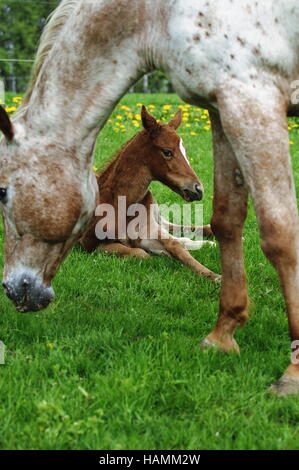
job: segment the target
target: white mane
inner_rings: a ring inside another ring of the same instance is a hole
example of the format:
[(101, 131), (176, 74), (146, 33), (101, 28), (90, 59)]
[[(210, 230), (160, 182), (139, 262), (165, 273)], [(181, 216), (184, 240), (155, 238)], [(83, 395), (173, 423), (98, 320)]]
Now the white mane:
[(38, 79), (42, 67), (58, 36), (76, 7), (81, 0), (62, 0), (58, 7), (51, 13), (47, 20), (47, 23), (41, 36), (33, 67), (29, 85), (27, 89), (21, 106), (15, 114), (15, 117), (22, 117), (25, 113), (34, 87)]

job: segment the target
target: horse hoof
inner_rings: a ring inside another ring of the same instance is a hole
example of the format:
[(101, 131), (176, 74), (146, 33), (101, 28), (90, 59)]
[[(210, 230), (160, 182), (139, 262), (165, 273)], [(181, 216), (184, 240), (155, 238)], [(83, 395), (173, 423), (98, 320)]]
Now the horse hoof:
[(236, 341), (233, 339), (228, 343), (222, 343), (214, 342), (209, 339), (207, 337), (200, 343), (199, 347), (202, 349), (214, 349), (224, 352), (229, 352), (240, 353), (240, 349)]
[(200, 349), (219, 349), (218, 345), (212, 342), (206, 338), (199, 344)]
[(290, 376), (284, 375), (277, 382), (272, 385), (269, 389), (270, 392), (278, 396), (287, 396), (297, 394), (299, 394), (299, 379)]

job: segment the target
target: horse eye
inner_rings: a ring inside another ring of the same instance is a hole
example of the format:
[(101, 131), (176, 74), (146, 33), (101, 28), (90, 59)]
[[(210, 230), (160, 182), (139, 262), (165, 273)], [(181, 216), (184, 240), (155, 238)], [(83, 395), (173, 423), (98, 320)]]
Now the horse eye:
[(7, 192), (7, 188), (3, 187), (0, 187), (0, 201), (2, 201), (6, 196)]
[(165, 157), (169, 158), (173, 156), (173, 154), (170, 150), (162, 149), (162, 151)]

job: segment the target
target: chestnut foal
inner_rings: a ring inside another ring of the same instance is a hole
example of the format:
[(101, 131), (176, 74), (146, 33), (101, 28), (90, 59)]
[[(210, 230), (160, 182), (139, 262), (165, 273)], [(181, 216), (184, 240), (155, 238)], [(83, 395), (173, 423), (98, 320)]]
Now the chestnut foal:
[[(148, 188), (152, 181), (158, 180), (179, 194), (187, 201), (201, 200), (203, 192), (201, 183), (190, 165), (181, 139), (175, 131), (181, 123), (181, 110), (168, 125), (161, 125), (151, 116), (143, 105), (141, 113), (144, 130), (140, 132), (123, 147), (104, 171), (97, 175), (100, 198), (100, 205), (96, 212), (96, 217), (80, 241), (83, 247), (88, 251), (98, 249), (124, 257), (129, 256), (136, 256), (140, 258), (148, 257), (149, 253), (164, 254), (174, 257), (191, 268), (196, 273), (214, 281), (222, 277), (203, 266), (189, 254), (188, 249), (198, 249), (210, 241), (193, 241), (188, 238), (176, 238), (168, 232), (178, 229), (191, 229), (191, 227), (178, 226), (170, 223), (160, 215), (158, 206)], [(132, 223), (132, 217), (136, 211), (136, 203), (142, 210), (138, 217), (138, 232), (134, 231), (129, 233), (129, 228)], [(127, 215), (125, 233), (121, 233), (118, 220), (120, 210)], [(202, 227), (194, 227), (198, 234), (211, 235), (210, 225)], [(103, 241), (97, 237), (100, 226), (104, 229), (106, 237)], [(125, 205), (122, 209), (118, 206), (119, 196), (125, 197)], [(107, 207), (113, 208), (113, 214), (103, 217), (103, 212), (107, 213)]]

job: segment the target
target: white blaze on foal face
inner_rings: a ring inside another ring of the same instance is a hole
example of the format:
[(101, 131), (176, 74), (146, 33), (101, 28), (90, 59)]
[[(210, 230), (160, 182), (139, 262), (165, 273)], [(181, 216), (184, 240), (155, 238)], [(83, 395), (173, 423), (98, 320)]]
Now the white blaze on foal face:
[(183, 143), (182, 139), (180, 139), (180, 143), (179, 147), (182, 154), (187, 162), (189, 166), (191, 166), (189, 160), (187, 156), (186, 150)]

